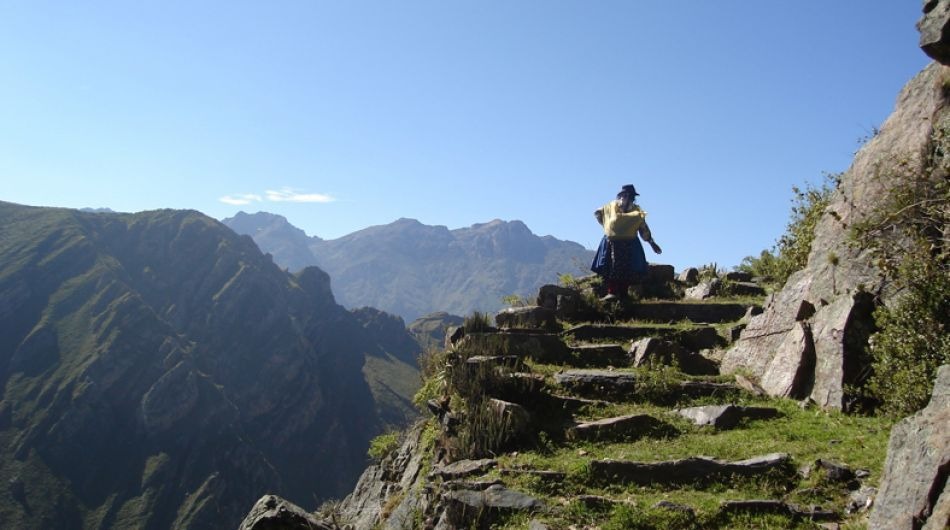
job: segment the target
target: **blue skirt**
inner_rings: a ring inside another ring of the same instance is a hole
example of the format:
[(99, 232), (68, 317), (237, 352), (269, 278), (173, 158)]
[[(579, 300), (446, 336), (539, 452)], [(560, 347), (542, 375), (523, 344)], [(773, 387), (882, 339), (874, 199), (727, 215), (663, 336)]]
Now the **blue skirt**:
[(604, 236), (598, 248), (592, 263), (591, 270), (609, 280), (632, 280), (647, 273), (648, 267), (643, 248), (638, 238), (612, 241)]

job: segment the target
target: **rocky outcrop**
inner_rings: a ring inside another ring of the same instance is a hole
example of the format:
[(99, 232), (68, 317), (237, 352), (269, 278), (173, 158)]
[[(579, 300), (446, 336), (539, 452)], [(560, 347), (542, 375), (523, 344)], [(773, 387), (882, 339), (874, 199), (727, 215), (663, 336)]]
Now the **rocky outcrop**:
[(238, 530), (340, 530), (337, 525), (319, 519), (297, 506), (285, 500), (273, 495), (265, 495), (255, 504), (240, 526)]
[(850, 240), (850, 228), (873, 213), (896, 187), (904, 185), (909, 176), (940, 179), (927, 165), (932, 153), (946, 151), (950, 146), (945, 136), (934, 134), (950, 125), (945, 86), (950, 76), (950, 69), (932, 63), (906, 85), (899, 97), (895, 111), (880, 128), (880, 132), (857, 153), (851, 167), (844, 175), (817, 227), (806, 267), (789, 278), (783, 289), (769, 298), (763, 313), (752, 318), (736, 343), (724, 356), (721, 367), (725, 373), (742, 369), (757, 377), (770, 394), (811, 398), (823, 407), (846, 408), (850, 400), (844, 390), (847, 386), (860, 384), (865, 376), (867, 339), (873, 330), (871, 315), (875, 300), (887, 304), (898, 294), (880, 275), (869, 249), (856, 246)]
[(931, 400), (928, 406), (913, 416), (903, 420), (892, 428), (879, 494), (871, 514), (869, 528), (875, 530), (944, 529), (950, 522), (950, 432), (950, 365), (944, 365), (939, 369)]
[(356, 529), (373, 528), (399, 529), (412, 528), (412, 513), (429, 504), (429, 499), (422, 485), (426, 479), (423, 471), (433, 457), (424, 450), (423, 443), (423, 424), (419, 423), (408, 432), (397, 450), (377, 464), (369, 466), (360, 477), (354, 489), (339, 505), (339, 519)]

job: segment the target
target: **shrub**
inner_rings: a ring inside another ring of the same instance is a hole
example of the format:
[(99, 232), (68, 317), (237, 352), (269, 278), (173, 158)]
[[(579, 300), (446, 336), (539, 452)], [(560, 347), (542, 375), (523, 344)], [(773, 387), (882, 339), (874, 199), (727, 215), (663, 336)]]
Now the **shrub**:
[(490, 315), (476, 311), (464, 319), (463, 326), (466, 333), (491, 331), (493, 328)]
[[(891, 307), (881, 306), (875, 312), (875, 323), (881, 331), (873, 336), (870, 349), (873, 362), (874, 375), (870, 378), (869, 387), (872, 395), (880, 400), (883, 410), (892, 415), (907, 415), (927, 405), (937, 368), (943, 364), (950, 363), (950, 275), (917, 270), (918, 275), (898, 302)], [(926, 264), (920, 263), (921, 267), (926, 268)]]
[(528, 299), (522, 296), (515, 294), (510, 294), (502, 297), (502, 303), (510, 307), (526, 307), (531, 305)]
[[(927, 177), (932, 167), (924, 171), (887, 176), (902, 184), (894, 187), (888, 198), (863, 222), (852, 227), (853, 242), (860, 247), (869, 249), (884, 277), (890, 279), (899, 293), (889, 306), (880, 306), (875, 313), (875, 322), (879, 330), (871, 339), (872, 374), (866, 389), (886, 413), (897, 416), (907, 415), (925, 406), (928, 401), (937, 367), (950, 361), (950, 255), (947, 247), (948, 221), (950, 217), (950, 178), (943, 176), (935, 180)], [(945, 176), (950, 162), (940, 162), (940, 140), (932, 163), (943, 165), (939, 170)]]
[(419, 356), (418, 361), (422, 383), (419, 389), (413, 397), (413, 403), (421, 410), (425, 410), (426, 402), (439, 397), (445, 394), (446, 386), (446, 381), (445, 366), (448, 353), (444, 350), (433, 348), (429, 348), (424, 353)]
[(367, 452), (370, 457), (377, 461), (379, 461), (383, 459), (398, 448), (400, 435), (398, 432), (393, 431), (388, 433), (382, 434), (371, 440), (369, 448)]
[(717, 279), (719, 279), (723, 271), (719, 267), (717, 263), (714, 262), (704, 265), (699, 268), (699, 281), (711, 281)]

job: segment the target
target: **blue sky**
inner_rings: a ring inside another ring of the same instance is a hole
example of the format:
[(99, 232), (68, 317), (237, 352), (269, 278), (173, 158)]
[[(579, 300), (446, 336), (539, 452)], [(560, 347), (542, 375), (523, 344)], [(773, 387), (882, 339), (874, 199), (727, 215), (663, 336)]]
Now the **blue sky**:
[(822, 173), (846, 170), (859, 142), (890, 114), (900, 88), (929, 61), (917, 47), (916, 23), (921, 2), (877, 0), (715, 1), (495, 1), (61, 2), (0, 0), (0, 200), (34, 205), (111, 208), (122, 211), (189, 207), (221, 219), (242, 210), (278, 212), (311, 235), (330, 238), (404, 217), (455, 228), (497, 218), (522, 220), (536, 233), (576, 241), (592, 249), (601, 235), (591, 213), (627, 183), (635, 184), (664, 256), (647, 258), (681, 267), (715, 262), (727, 268), (773, 244), (787, 221), (793, 185), (821, 181)]

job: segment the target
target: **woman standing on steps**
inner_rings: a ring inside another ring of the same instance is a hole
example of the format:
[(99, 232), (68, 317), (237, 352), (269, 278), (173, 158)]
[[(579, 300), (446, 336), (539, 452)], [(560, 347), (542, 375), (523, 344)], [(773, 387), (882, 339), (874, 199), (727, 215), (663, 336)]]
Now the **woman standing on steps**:
[(610, 300), (627, 297), (628, 289), (633, 282), (649, 272), (643, 248), (638, 237), (649, 243), (656, 254), (661, 254), (662, 250), (656, 243), (645, 220), (646, 214), (635, 202), (637, 193), (633, 185), (628, 184), (623, 186), (615, 201), (611, 201), (594, 212), (595, 218), (603, 226), (604, 234), (591, 266), (591, 270), (603, 277), (607, 287), (607, 294), (602, 300)]

